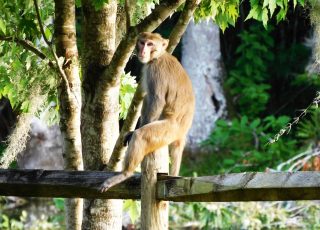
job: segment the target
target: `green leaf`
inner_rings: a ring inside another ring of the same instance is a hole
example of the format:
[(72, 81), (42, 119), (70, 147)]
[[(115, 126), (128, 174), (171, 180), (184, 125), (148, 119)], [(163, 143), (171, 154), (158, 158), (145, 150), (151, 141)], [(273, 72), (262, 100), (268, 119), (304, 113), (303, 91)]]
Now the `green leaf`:
[(284, 6), (283, 0), (276, 0), (276, 4), (281, 8), (282, 8), (283, 10)]
[(54, 204), (56, 208), (60, 210), (64, 210), (64, 203), (65, 203), (63, 198), (53, 198)]
[(231, 18), (233, 22), (235, 22), (238, 16), (238, 10), (236, 5), (230, 5), (228, 8), (228, 14), (230, 18)]
[(276, 17), (277, 21), (277, 23), (278, 23), (284, 19), (285, 19), (286, 13), (287, 12), (283, 9), (281, 9), (278, 13)]
[(256, 128), (260, 125), (261, 121), (259, 118), (257, 119), (256, 119), (250, 124), (250, 128), (255, 129)]
[(253, 9), (252, 8), (249, 12), (248, 16), (246, 17), (245, 21), (249, 19), (254, 18), (256, 15), (256, 11)]
[(3, 20), (1, 18), (0, 20), (0, 29), (4, 35), (5, 33), (6, 35), (6, 26)]
[(81, 7), (81, 0), (76, 0), (75, 3), (77, 8)]
[(264, 0), (263, 4), (263, 8), (267, 7), (268, 4), (269, 6), (269, 0)]
[(95, 0), (92, 2), (95, 8), (95, 10), (99, 10), (102, 9), (105, 3), (108, 3), (108, 0)]
[(24, 101), (21, 105), (20, 109), (24, 112), (27, 112), (29, 108), (29, 101)]
[(123, 208), (124, 210), (129, 212), (130, 220), (131, 218), (132, 223), (135, 223), (136, 221), (140, 215), (140, 209), (139, 205), (140, 206), (138, 202), (133, 200), (127, 200), (124, 202), (124, 206)]
[(52, 36), (51, 30), (48, 28), (45, 29), (45, 34), (48, 39), (51, 40)]
[(271, 18), (276, 8), (276, 0), (269, 0), (269, 8), (270, 12), (270, 16)]
[(26, 70), (29, 70), (31, 66), (32, 59), (31, 56), (28, 56), (26, 60)]
[(243, 116), (241, 119), (241, 120), (240, 124), (242, 128), (245, 128), (247, 124), (248, 120), (248, 117), (247, 116)]
[(261, 21), (261, 19), (262, 7), (258, 5), (254, 6), (253, 7), (250, 11), (249, 14), (245, 20), (247, 20), (251, 18), (255, 19), (259, 21)]
[(225, 165), (234, 165), (236, 163), (235, 160), (231, 159), (224, 159), (223, 162)]
[(269, 19), (268, 15), (268, 11), (265, 7), (262, 12), (262, 21), (265, 28), (267, 28), (267, 23)]
[(34, 5), (33, 1), (31, 0), (25, 0), (25, 8), (27, 9), (31, 9)]

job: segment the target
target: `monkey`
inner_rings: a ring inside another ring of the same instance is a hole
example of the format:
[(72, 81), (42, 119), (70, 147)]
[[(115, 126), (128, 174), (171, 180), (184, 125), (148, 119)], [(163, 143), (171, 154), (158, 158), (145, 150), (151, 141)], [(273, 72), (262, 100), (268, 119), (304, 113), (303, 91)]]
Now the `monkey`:
[(144, 92), (144, 96), (141, 114), (141, 121), (140, 127), (133, 132), (129, 132), (125, 138), (124, 144), (129, 144), (124, 161), (124, 167), (121, 173), (104, 181), (98, 189), (102, 192), (106, 191), (111, 187), (119, 183), (132, 176), (137, 166), (141, 163), (145, 156), (164, 146), (169, 145), (169, 152), (172, 164), (170, 170), (170, 174), (176, 176), (179, 174), (183, 150), (185, 145), (186, 135), (191, 126), (194, 114), (195, 100), (191, 80), (182, 66), (177, 59), (166, 51), (168, 44), (168, 39), (164, 39), (159, 33), (142, 32), (138, 36), (136, 47), (139, 61), (143, 63), (142, 74), (142, 85)]

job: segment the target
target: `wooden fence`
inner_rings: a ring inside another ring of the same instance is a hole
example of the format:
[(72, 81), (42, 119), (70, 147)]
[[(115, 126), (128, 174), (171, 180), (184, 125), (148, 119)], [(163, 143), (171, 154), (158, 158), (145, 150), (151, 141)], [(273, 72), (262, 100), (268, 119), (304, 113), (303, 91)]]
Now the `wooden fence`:
[[(162, 174), (158, 174), (158, 180), (156, 186), (156, 199), (160, 201), (172, 201), (185, 202), (189, 201), (200, 202), (253, 201), (307, 200), (320, 200), (320, 172), (275, 172), (271, 173), (241, 173), (200, 177), (174, 177)], [(104, 193), (100, 193), (97, 189), (100, 184), (106, 179), (118, 173), (112, 173), (97, 171), (28, 170), (0, 170), (0, 195), (9, 196), (54, 197), (63, 197), (67, 198), (74, 197), (90, 198), (113, 199), (140, 199), (140, 179), (141, 175), (137, 174), (127, 180)], [(160, 226), (156, 229), (165, 229)]]
[[(164, 230), (168, 229), (168, 205), (167, 201), (178, 201), (182, 202), (189, 201), (214, 201), (218, 202), (223, 201), (265, 201), (288, 200), (320, 200), (320, 172), (280, 172), (278, 173), (241, 173), (201, 177), (174, 177), (161, 174), (157, 174), (157, 181), (154, 187), (149, 191), (142, 193), (143, 196), (148, 196), (148, 199), (142, 199), (141, 222), (141, 229), (146, 230)], [(97, 189), (104, 180), (116, 174), (112, 173), (97, 171), (64, 171), (28, 170), (0, 170), (0, 195), (11, 196), (52, 197), (64, 197), (68, 198), (73, 197), (91, 198), (112, 199), (141, 199), (141, 174), (137, 174), (120, 184), (103, 193), (99, 192)]]

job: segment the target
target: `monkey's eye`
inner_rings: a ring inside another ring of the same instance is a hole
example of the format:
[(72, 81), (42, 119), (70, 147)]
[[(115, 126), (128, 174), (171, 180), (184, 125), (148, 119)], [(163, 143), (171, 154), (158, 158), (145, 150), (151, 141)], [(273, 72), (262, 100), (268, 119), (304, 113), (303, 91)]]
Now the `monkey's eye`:
[(154, 43), (148, 42), (147, 45), (148, 46), (150, 47), (154, 45), (152, 44)]
[(144, 46), (145, 44), (145, 42), (144, 41), (140, 41), (140, 45)]

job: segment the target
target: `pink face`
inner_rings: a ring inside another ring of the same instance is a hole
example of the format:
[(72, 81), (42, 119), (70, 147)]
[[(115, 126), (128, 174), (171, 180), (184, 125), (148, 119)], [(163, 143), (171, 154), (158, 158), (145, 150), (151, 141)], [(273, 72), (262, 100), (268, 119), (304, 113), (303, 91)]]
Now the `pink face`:
[(151, 54), (155, 49), (155, 45), (153, 41), (149, 40), (139, 40), (138, 43), (138, 59), (143, 63), (148, 63), (151, 59)]

